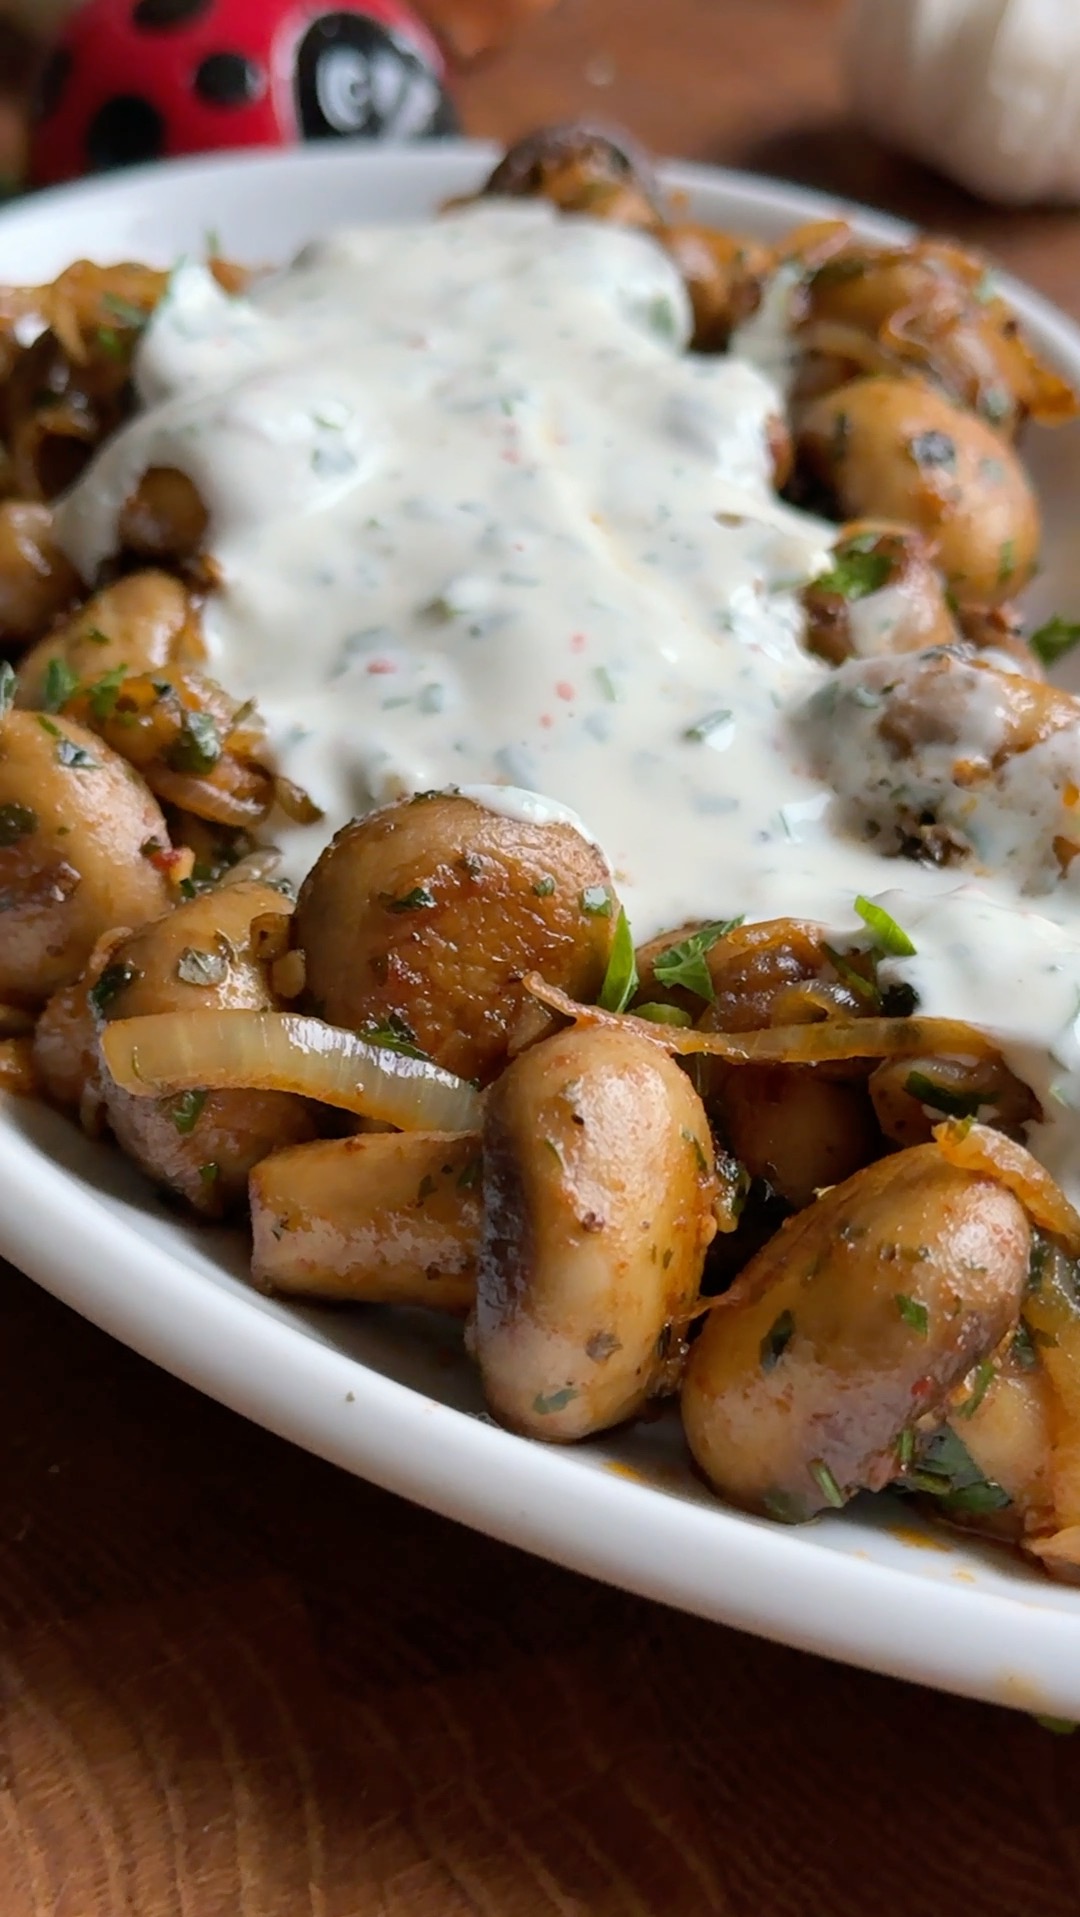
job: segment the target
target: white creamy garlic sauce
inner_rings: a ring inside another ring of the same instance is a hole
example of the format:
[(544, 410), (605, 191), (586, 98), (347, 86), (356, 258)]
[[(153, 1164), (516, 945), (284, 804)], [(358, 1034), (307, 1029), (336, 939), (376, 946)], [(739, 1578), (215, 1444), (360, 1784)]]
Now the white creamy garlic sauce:
[[(915, 942), (916, 958), (887, 961), (881, 976), (914, 985), (924, 1013), (966, 1019), (989, 1031), (1045, 1108), (1031, 1146), (1076, 1196), (1074, 1135), (1080, 1124), (1080, 914), (1073, 885), (1025, 897), (1061, 810), (1060, 777), (1040, 782), (1033, 761), (1012, 780), (1023, 799), (1005, 871), (937, 870), (886, 857), (845, 827), (845, 806), (889, 777), (886, 751), (855, 705), (832, 725), (827, 751), (805, 708), (836, 674), (803, 651), (799, 588), (826, 569), (835, 530), (784, 506), (772, 492), (766, 422), (783, 411), (786, 295), (782, 285), (737, 343), (741, 357), (691, 357), (688, 298), (672, 262), (647, 236), (581, 219), (560, 220), (543, 204), (486, 204), (435, 223), (345, 231), (310, 246), (291, 268), (230, 299), (200, 265), (182, 265), (141, 343), (135, 369), (142, 410), (100, 453), (58, 513), (61, 539), (88, 582), (115, 547), (119, 508), (149, 466), (181, 468), (203, 496), (224, 584), (205, 609), (210, 671), (237, 697), (257, 696), (281, 768), (325, 808), (325, 826), (279, 834), (292, 873), (305, 873), (332, 832), (356, 813), (413, 791), (455, 786), (513, 818), (568, 818), (605, 850), (638, 941), (696, 919), (801, 915), (829, 924), (839, 945), (867, 943), (852, 904), (858, 894), (877, 897)], [(974, 732), (992, 736), (995, 718), (975, 701)], [(854, 660), (845, 674), (871, 676), (890, 662)], [(867, 607), (859, 651), (879, 650)]]

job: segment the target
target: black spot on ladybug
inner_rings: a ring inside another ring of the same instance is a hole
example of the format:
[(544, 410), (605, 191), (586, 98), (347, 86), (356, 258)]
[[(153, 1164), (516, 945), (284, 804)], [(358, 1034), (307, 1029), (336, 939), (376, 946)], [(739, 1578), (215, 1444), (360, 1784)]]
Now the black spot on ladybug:
[(206, 104), (223, 107), (236, 107), (246, 105), (260, 98), (266, 87), (265, 74), (255, 62), (238, 53), (220, 51), (205, 58), (198, 67), (195, 77), (195, 91)]
[(215, 0), (138, 0), (132, 11), (133, 24), (138, 28), (150, 31), (165, 30), (185, 25), (210, 10)]
[(87, 155), (93, 170), (107, 170), (156, 159), (163, 150), (165, 135), (164, 121), (156, 109), (145, 99), (132, 95), (116, 96), (100, 108), (91, 122), (87, 136)]
[(435, 73), (407, 40), (358, 12), (326, 14), (312, 23), (300, 46), (296, 67), (296, 93), (299, 118), (305, 139), (355, 137), (407, 139), (454, 131), (455, 115)]
[(36, 120), (41, 121), (51, 116), (58, 108), (70, 80), (74, 62), (70, 50), (66, 48), (56, 48), (44, 66), (38, 80), (34, 99), (33, 112)]

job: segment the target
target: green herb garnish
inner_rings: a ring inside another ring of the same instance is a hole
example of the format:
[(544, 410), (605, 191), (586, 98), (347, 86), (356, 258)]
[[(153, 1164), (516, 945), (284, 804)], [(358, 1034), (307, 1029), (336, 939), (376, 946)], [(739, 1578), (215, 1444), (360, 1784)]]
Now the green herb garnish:
[(873, 935), (874, 942), (878, 949), (889, 956), (916, 956), (916, 948), (909, 936), (883, 907), (860, 895), (855, 901), (855, 911)]
[(638, 989), (639, 981), (633, 939), (625, 910), (621, 908), (616, 924), (609, 962), (598, 1000), (599, 1005), (608, 1012), (623, 1013)]
[(358, 1034), (367, 1044), (392, 1050), (406, 1056), (429, 1062), (429, 1054), (417, 1045), (414, 1031), (398, 1013), (392, 1011), (382, 1020), (372, 1022)]
[(789, 1493), (780, 1491), (773, 1491), (763, 1494), (761, 1501), (762, 1507), (768, 1517), (777, 1522), (792, 1525), (803, 1523), (807, 1521), (808, 1514), (801, 1500)]
[(912, 458), (920, 470), (953, 469), (956, 464), (956, 444), (950, 436), (934, 428), (913, 437), (907, 444)]
[(824, 942), (822, 949), (841, 981), (863, 1002), (872, 1009), (880, 1010), (882, 1001), (881, 990), (874, 979), (869, 979), (857, 969), (848, 957)]
[(1012, 1501), (999, 1485), (985, 1479), (963, 1442), (951, 1427), (947, 1426), (933, 1436), (906, 1480), (908, 1487), (939, 1499), (943, 1510), (964, 1513), (983, 1513), (1006, 1508)]
[(205, 1090), (190, 1090), (181, 1094), (172, 1101), (169, 1107), (169, 1115), (176, 1130), (183, 1136), (189, 1135), (194, 1131), (205, 1104), (208, 1095)]
[(927, 1075), (917, 1070), (911, 1070), (905, 1081), (904, 1089), (922, 1104), (951, 1117), (960, 1118), (975, 1117), (983, 1106), (990, 1102), (984, 1093), (975, 1092), (967, 1093), (949, 1090), (938, 1085)]
[(684, 730), (683, 737), (688, 743), (707, 743), (713, 735), (730, 721), (733, 715), (731, 709), (719, 709), (705, 716), (699, 721)]
[(550, 897), (556, 889), (556, 883), (553, 877), (546, 875), (533, 882), (532, 890), (534, 895), (540, 898)]
[(537, 1415), (545, 1416), (563, 1409), (580, 1395), (577, 1387), (567, 1385), (548, 1394), (540, 1393), (533, 1400), (533, 1410)]
[(1080, 623), (1068, 621), (1060, 617), (1054, 617), (1036, 630), (1031, 636), (1029, 642), (1031, 648), (1043, 665), (1049, 668), (1056, 664), (1080, 643)]
[(760, 1349), (760, 1361), (762, 1370), (768, 1372), (774, 1369), (790, 1343), (795, 1331), (795, 1320), (790, 1310), (785, 1310), (778, 1317), (761, 1342)]
[(128, 672), (127, 665), (119, 665), (99, 677), (88, 689), (89, 705), (93, 716), (100, 722), (107, 722), (115, 713), (120, 691)]
[(1003, 585), (1013, 578), (1016, 570), (1016, 541), (1011, 539), (1003, 542), (1000, 549), (998, 576), (998, 584)]
[(4, 718), (13, 707), (17, 689), (17, 680), (16, 675), (9, 661), (0, 658), (0, 719)]
[(836, 1509), (842, 1509), (845, 1503), (844, 1496), (831, 1469), (821, 1460), (812, 1460), (809, 1468), (827, 1504)]
[(923, 1338), (928, 1335), (929, 1325), (929, 1312), (925, 1305), (905, 1294), (899, 1293), (893, 1298), (903, 1321)]
[(406, 913), (415, 911), (435, 909), (437, 903), (433, 894), (425, 886), (417, 885), (401, 897), (388, 901), (389, 909), (396, 913)]
[(145, 311), (133, 303), (111, 293), (105, 293), (102, 299), (102, 305), (111, 315), (125, 326), (136, 332), (143, 331), (148, 322), (149, 316)]
[(31, 808), (19, 802), (11, 802), (0, 806), (0, 847), (12, 846), (36, 831), (39, 823), (37, 815)]
[(812, 589), (832, 594), (850, 602), (870, 596), (884, 587), (893, 571), (893, 561), (878, 550), (879, 534), (863, 534), (844, 542), (834, 549), (830, 568), (812, 582)]
[(50, 713), (58, 713), (78, 687), (79, 677), (61, 657), (55, 656), (49, 660), (44, 677), (42, 695), (42, 705), (44, 710)]
[[(178, 736), (170, 747), (165, 759), (170, 769), (182, 773), (199, 775), (210, 771), (220, 758), (222, 747), (216, 724), (209, 714), (197, 711), (184, 712)], [(159, 695), (165, 697), (171, 689), (165, 686)]]
[(688, 936), (685, 940), (661, 954), (655, 962), (654, 973), (658, 983), (669, 988), (680, 987), (711, 1003), (715, 1002), (715, 990), (707, 962), (707, 955), (717, 943), (744, 923), (742, 915), (725, 921), (711, 922)]
[(55, 753), (58, 763), (67, 768), (80, 769), (99, 769), (100, 763), (87, 749), (74, 740), (59, 734)]
[(681, 1134), (684, 1140), (689, 1144), (694, 1155), (699, 1171), (703, 1176), (707, 1176), (710, 1169), (708, 1159), (700, 1139), (690, 1127), (681, 1127)]
[(995, 1367), (991, 1360), (983, 1360), (976, 1369), (971, 1394), (959, 1408), (959, 1415), (967, 1419), (972, 1418), (982, 1403), (995, 1376)]
[(590, 917), (610, 917), (613, 910), (613, 897), (606, 886), (592, 886), (584, 889), (580, 896), (581, 909)]
[(96, 1014), (102, 1017), (121, 991), (139, 977), (138, 968), (127, 962), (121, 961), (110, 965), (105, 969), (88, 994), (89, 1003)]

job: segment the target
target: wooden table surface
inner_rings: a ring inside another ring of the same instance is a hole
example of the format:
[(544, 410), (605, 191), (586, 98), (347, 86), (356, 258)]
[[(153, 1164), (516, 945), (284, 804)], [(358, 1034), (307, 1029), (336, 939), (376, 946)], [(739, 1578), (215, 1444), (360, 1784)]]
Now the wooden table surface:
[[(613, 1593), (439, 1521), (297, 1452), (151, 1369), (7, 1270), (0, 1276), (0, 1917), (678, 1917), (932, 1917), (959, 1909), (990, 1917), (1075, 1917), (1080, 1908), (1080, 1738), (1054, 1737), (1026, 1719), (844, 1670)], [(1072, 215), (998, 216), (879, 152), (846, 125), (834, 42), (843, 0), (569, 0), (459, 89), (468, 130), (494, 136), (581, 112), (621, 119), (656, 146), (704, 160), (747, 164), (837, 188), (976, 238), (1080, 314), (1080, 227)]]

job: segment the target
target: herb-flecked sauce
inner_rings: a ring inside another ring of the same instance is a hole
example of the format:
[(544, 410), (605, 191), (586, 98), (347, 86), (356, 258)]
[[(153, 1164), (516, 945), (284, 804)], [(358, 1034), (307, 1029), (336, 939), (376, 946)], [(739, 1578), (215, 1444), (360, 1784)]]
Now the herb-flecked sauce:
[[(139, 413), (104, 449), (60, 509), (61, 538), (87, 580), (115, 548), (119, 508), (149, 466), (183, 469), (205, 499), (223, 583), (206, 608), (210, 669), (236, 697), (257, 696), (281, 767), (325, 808), (325, 828), (278, 834), (292, 870), (302, 875), (334, 828), (370, 807), (417, 790), (456, 785), (517, 816), (574, 815), (606, 852), (638, 940), (691, 920), (799, 915), (822, 921), (848, 946), (866, 941), (852, 902), (876, 897), (910, 936), (917, 955), (884, 962), (882, 978), (911, 983), (926, 1014), (964, 1018), (990, 1031), (1045, 1108), (1030, 1143), (1068, 1187), (1080, 1110), (1080, 923), (1076, 880), (1051, 874), (1043, 856), (1060, 813), (1064, 762), (1080, 767), (1074, 733), (963, 804), (979, 863), (942, 871), (883, 856), (859, 828), (897, 773), (868, 718), (888, 659), (856, 658), (837, 675), (804, 651), (800, 588), (827, 568), (834, 530), (783, 505), (773, 493), (767, 422), (782, 411), (783, 337), (767, 311), (725, 358), (691, 356), (689, 304), (674, 265), (649, 237), (527, 205), (485, 205), (433, 223), (346, 231), (310, 246), (290, 268), (228, 298), (200, 265), (178, 268), (136, 358)], [(992, 691), (979, 686), (964, 711), (973, 750), (986, 752), (998, 724)], [(885, 596), (858, 616), (871, 655), (890, 614)], [(938, 799), (949, 775), (940, 758), (904, 772)]]

